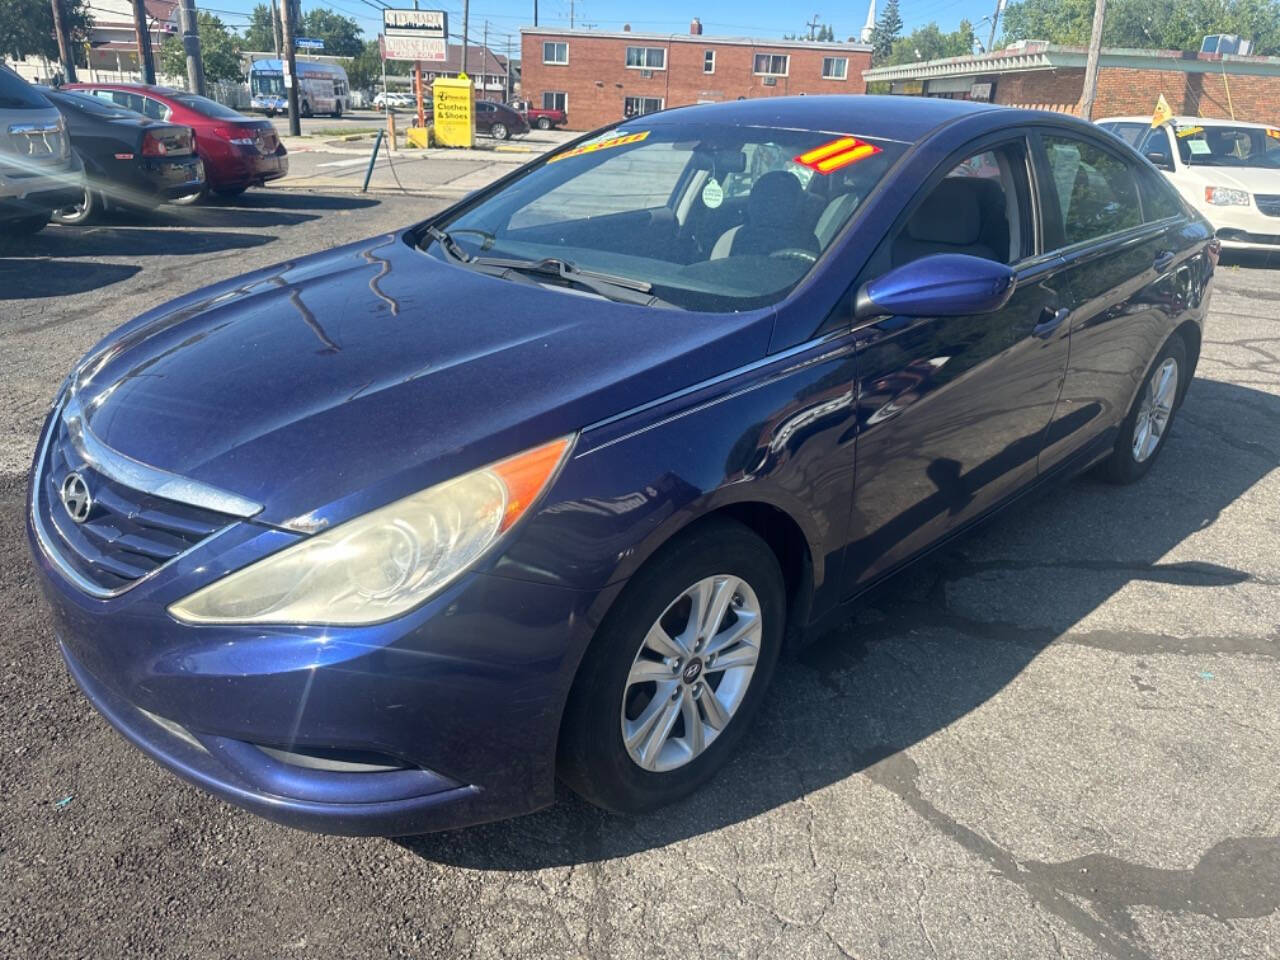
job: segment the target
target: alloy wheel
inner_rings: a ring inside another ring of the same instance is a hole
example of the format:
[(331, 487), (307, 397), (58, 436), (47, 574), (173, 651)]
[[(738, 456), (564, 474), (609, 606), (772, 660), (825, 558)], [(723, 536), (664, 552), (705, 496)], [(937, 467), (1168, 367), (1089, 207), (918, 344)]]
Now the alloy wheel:
[(621, 733), (630, 759), (647, 772), (663, 772), (679, 768), (701, 755), (724, 730), (742, 703), (754, 674), (763, 634), (761, 604), (748, 582), (731, 574), (718, 574), (693, 583), (675, 599), (649, 629), (633, 661), (626, 682), (621, 711)]
[(1152, 374), (1144, 388), (1144, 395), (1135, 421), (1132, 439), (1132, 453), (1135, 461), (1141, 463), (1150, 458), (1162, 441), (1176, 402), (1179, 376), (1177, 360), (1169, 356)]

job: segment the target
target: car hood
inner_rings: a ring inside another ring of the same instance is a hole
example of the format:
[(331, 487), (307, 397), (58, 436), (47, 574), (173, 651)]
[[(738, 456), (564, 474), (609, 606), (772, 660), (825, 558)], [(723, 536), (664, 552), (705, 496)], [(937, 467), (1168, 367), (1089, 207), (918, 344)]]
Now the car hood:
[(140, 317), (103, 341), (79, 366), (74, 383), (92, 434), (120, 454), (263, 503), (262, 521), (283, 524), (309, 514), (308, 524), (333, 522), (735, 368), (766, 354), (773, 311), (720, 315), (640, 307), (489, 277), (426, 255), (407, 244), (403, 234), (390, 234), (266, 269), (195, 292)]
[(1185, 168), (1185, 176), (1201, 184), (1236, 188), (1245, 190), (1252, 194), (1280, 194), (1280, 170), (1269, 168), (1259, 168), (1204, 166), (1191, 166)]

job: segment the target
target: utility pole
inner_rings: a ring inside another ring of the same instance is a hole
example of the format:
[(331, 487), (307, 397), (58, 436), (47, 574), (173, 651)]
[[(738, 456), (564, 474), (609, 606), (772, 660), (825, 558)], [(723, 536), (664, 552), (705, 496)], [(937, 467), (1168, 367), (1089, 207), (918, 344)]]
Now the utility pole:
[(809, 41), (814, 41), (815, 37), (815, 30), (819, 23), (819, 14), (815, 13), (812, 21), (807, 22), (806, 25), (809, 29)]
[(71, 51), (71, 47), (62, 16), (61, 0), (51, 0), (52, 13), (58, 44), (60, 61), (62, 61), (63, 73), (66, 82), (77, 82), (76, 66)]
[(469, 37), (469, 0), (463, 0), (463, 29), (461, 59), (461, 73), (467, 74)]
[(280, 0), (281, 6), (282, 43), (284, 56), (284, 75), (288, 105), (289, 134), (296, 137), (301, 135), (300, 123), (298, 84), (296, 66), (293, 12), (293, 0)]
[(533, 24), (535, 27), (538, 26), (538, 0), (533, 0)]
[(200, 39), (198, 32), (198, 22), (194, 0), (181, 0), (179, 9), (183, 48), (185, 53), (189, 87), (192, 92), (201, 96), (205, 96), (205, 86)]
[(486, 18), (483, 27), (482, 56), (482, 63), (480, 75), (480, 81), (482, 92), (482, 98), (487, 99), (487, 57), (488, 49), (487, 45), (488, 37), (488, 22)]
[(281, 26), (279, 6), (276, 0), (271, 0), (272, 36), (275, 54), (278, 60), (281, 56)]
[(998, 0), (993, 14), (991, 18), (991, 29), (988, 43), (985, 51), (989, 53), (994, 49), (994, 45), (1000, 16), (1006, 4), (1006, 0)]
[(1096, 0), (1093, 23), (1085, 70), (1083, 89), (1080, 105), (1080, 115), (1085, 121), (1090, 120), (1096, 95), (1101, 44), (1105, 17), (1106, 0)]
[(570, 0), (570, 30), (573, 30), (574, 26), (575, 10), (575, 4), (574, 0)]
[(155, 85), (154, 63), (152, 59), (149, 29), (146, 22), (146, 16), (144, 0), (133, 0), (132, 4), (134, 25), (141, 73), (143, 83), (150, 85)]

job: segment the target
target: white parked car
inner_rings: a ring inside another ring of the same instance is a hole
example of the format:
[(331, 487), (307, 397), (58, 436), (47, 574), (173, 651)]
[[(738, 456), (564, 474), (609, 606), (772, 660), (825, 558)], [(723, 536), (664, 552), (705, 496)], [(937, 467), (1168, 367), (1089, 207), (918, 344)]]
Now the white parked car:
[(1209, 220), (1225, 248), (1280, 251), (1280, 127), (1222, 119), (1179, 117), (1153, 130), (1148, 117), (1119, 117), (1100, 120), (1098, 124), (1129, 143), (1156, 165), (1189, 203)]
[(376, 110), (383, 111), (389, 107), (393, 110), (400, 110), (412, 108), (416, 108), (416, 98), (414, 94), (378, 92), (373, 99), (373, 105)]

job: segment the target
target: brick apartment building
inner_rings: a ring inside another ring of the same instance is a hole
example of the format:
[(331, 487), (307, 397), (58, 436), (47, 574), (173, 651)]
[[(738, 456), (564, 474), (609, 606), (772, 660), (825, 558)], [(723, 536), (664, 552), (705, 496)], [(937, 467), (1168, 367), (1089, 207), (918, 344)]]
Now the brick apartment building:
[[(1150, 114), (1162, 93), (1175, 114), (1234, 118), (1248, 122), (1280, 123), (1280, 58), (1195, 53), (1174, 51), (1104, 48), (1100, 55), (1098, 88), (1091, 117)], [(1031, 41), (988, 54), (936, 60), (866, 70), (863, 75), (870, 91), (980, 100), (1078, 115), (1087, 53), (1086, 48)]]
[(624, 27), (623, 32), (571, 31), (532, 27), (522, 28), (522, 95), (536, 105), (567, 110), (570, 129), (587, 130), (631, 116), (674, 106), (769, 96), (864, 93), (863, 71), (870, 66), (871, 48), (868, 44), (748, 39), (704, 36), (700, 20), (693, 19), (689, 34), (641, 34)]

